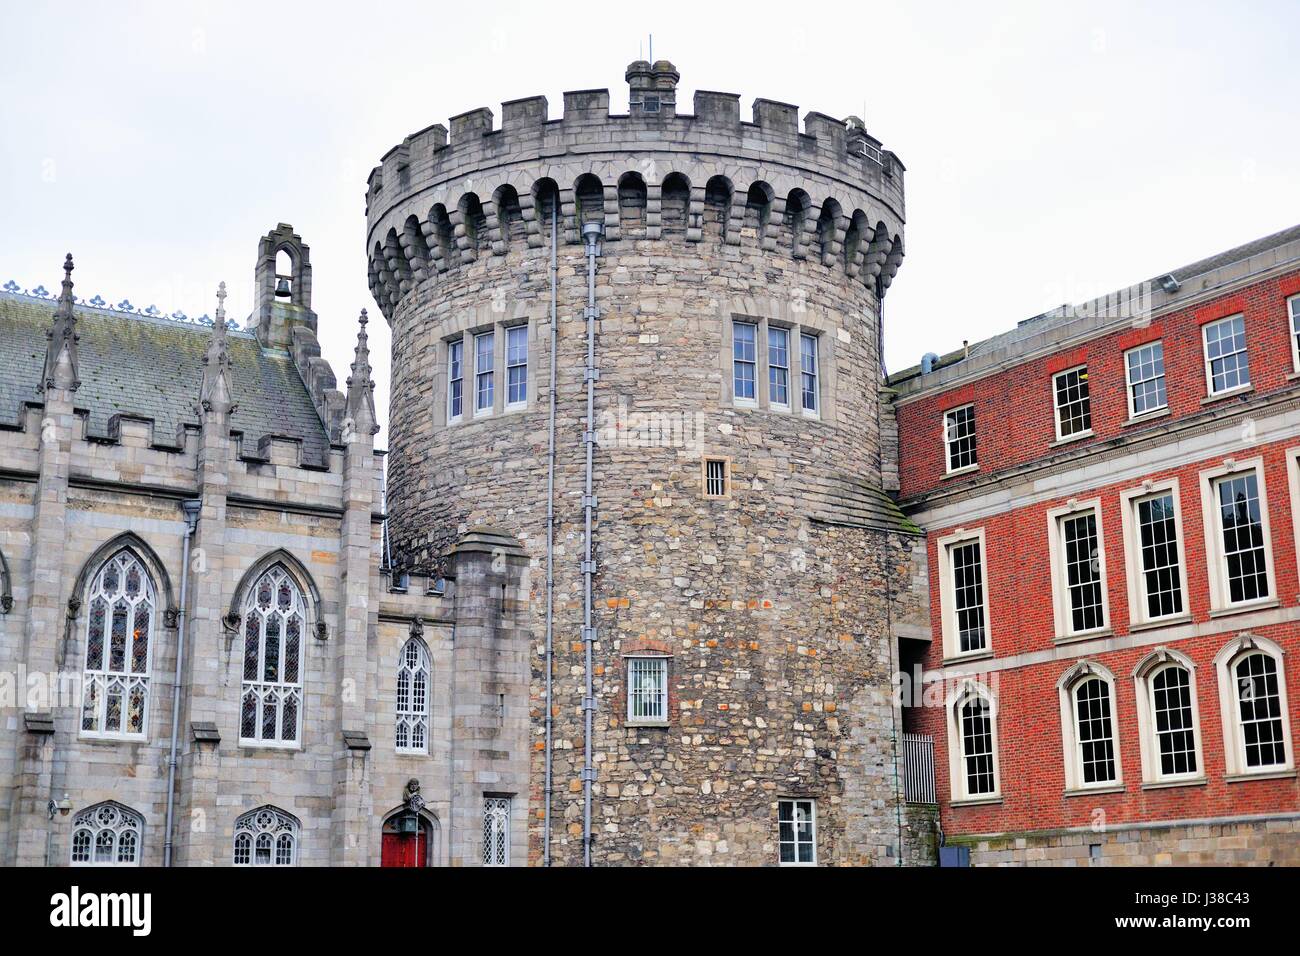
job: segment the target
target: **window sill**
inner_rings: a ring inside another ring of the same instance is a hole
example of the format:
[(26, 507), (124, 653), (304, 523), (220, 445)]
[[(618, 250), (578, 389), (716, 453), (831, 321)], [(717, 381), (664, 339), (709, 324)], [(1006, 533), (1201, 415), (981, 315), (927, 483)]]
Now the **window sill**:
[(1237, 387), (1209, 395), (1202, 399), (1200, 403), (1202, 406), (1210, 404), (1220, 400), (1242, 395), (1248, 394), (1254, 391), (1253, 383)]
[(298, 743), (279, 743), (266, 741), (239, 740), (240, 749), (291, 753), (301, 751), (303, 747)]
[(1163, 780), (1144, 782), (1142, 786), (1143, 791), (1154, 790), (1158, 790), (1194, 786), (1204, 786), (1208, 782), (1204, 776), (1183, 779)]
[(954, 799), (950, 801), (950, 806), (955, 807), (967, 807), (988, 806), (1001, 804), (1003, 800), (1002, 796), (999, 794), (992, 796), (983, 796), (975, 798), (968, 798)]
[(1055, 638), (1055, 644), (1060, 645), (1072, 644), (1100, 638), (1104, 638), (1113, 636), (1113, 629), (1109, 627), (1066, 635), (1057, 635)]
[(1148, 631), (1192, 622), (1192, 615), (1187, 612), (1151, 620), (1130, 623), (1130, 632)]
[(1287, 376), (1287, 381), (1293, 381), (1300, 380), (1300, 370), (1291, 372)]
[(1095, 433), (1092, 429), (1088, 429), (1063, 438), (1059, 438), (1048, 446), (1051, 448), (1055, 448), (1071, 444), (1080, 441), (1095, 437)]
[(624, 722), (624, 727), (637, 729), (646, 728), (653, 728), (666, 729), (670, 727), (670, 722), (667, 720), (628, 720)]
[(1168, 417), (1171, 413), (1167, 405), (1159, 409), (1132, 416), (1127, 420), (1121, 424), (1121, 427), (1135, 427), (1150, 421)]
[(1099, 787), (1066, 789), (1063, 794), (1066, 798), (1121, 793), (1125, 792), (1126, 787), (1121, 783)]
[(978, 463), (966, 466), (956, 469), (948, 470), (943, 476), (944, 479), (955, 478), (976, 472), (980, 469)]
[(992, 659), (995, 655), (991, 648), (981, 651), (955, 655), (953, 656), (945, 656), (942, 660), (943, 665), (949, 665), (975, 661), (980, 661)]
[(1224, 775), (1224, 783), (1238, 783), (1256, 780), (1270, 780), (1295, 779), (1297, 775), (1296, 769), (1281, 769), (1283, 770), (1262, 771), (1251, 773), (1237, 773)]
[(1211, 610), (1209, 615), (1211, 619), (1216, 619), (1261, 610), (1277, 607), (1280, 601), (1276, 598), (1268, 599), (1224, 607)]

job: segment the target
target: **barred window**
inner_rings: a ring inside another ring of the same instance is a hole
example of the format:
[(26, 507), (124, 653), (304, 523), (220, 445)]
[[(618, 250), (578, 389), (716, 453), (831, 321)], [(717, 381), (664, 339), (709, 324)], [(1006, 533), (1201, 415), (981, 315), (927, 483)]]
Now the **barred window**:
[(789, 330), (769, 325), (768, 334), (769, 400), (769, 404), (788, 408), (790, 403), (789, 388)]
[(139, 864), (143, 818), (136, 812), (113, 802), (104, 802), (81, 811), (74, 819), (71, 846), (71, 864), (78, 866), (134, 866)]
[(800, 339), (801, 365), (801, 401), (803, 411), (815, 415), (819, 408), (819, 393), (818, 336), (809, 334), (801, 334)]
[(1106, 681), (1093, 677), (1079, 682), (1074, 689), (1075, 735), (1080, 785), (1087, 786), (1114, 782), (1117, 778), (1111, 707), (1110, 687)]
[(475, 352), (475, 414), (489, 413), (493, 410), (494, 402), (495, 372), (494, 365), (494, 333), (490, 331), (474, 336)]
[(233, 850), (233, 864), (239, 866), (294, 866), (297, 860), (299, 832), (299, 823), (295, 818), (269, 805), (244, 814), (236, 820)]
[(147, 735), (149, 709), (153, 631), (157, 604), (154, 583), (138, 558), (129, 550), (122, 550), (106, 560), (92, 579), (86, 593), (87, 620), (81, 736), (140, 740)]
[(1061, 517), (1060, 525), (1069, 633), (1078, 633), (1105, 627), (1103, 587), (1098, 545), (1097, 516), (1095, 510)]
[(1167, 407), (1166, 384), (1162, 342), (1157, 341), (1131, 350), (1126, 353), (1127, 380), (1129, 395), (1129, 410), (1131, 418)]
[(244, 652), (240, 736), (240, 743), (250, 745), (296, 745), (300, 739), (302, 699), (302, 645), (306, 622), (301, 592), (283, 565), (277, 564), (266, 571), (250, 591), (244, 610)]
[(977, 694), (971, 694), (959, 706), (961, 754), (965, 781), (965, 794), (972, 797), (993, 794), (997, 789), (994, 767), (994, 742), (991, 706), (987, 699)]
[(947, 471), (952, 472), (975, 466), (977, 462), (974, 404), (970, 404), (945, 413), (945, 435), (947, 458)]
[(635, 722), (662, 722), (668, 720), (668, 659), (664, 657), (634, 657), (627, 660), (628, 702), (628, 720)]
[(1148, 679), (1157, 755), (1160, 777), (1195, 775), (1198, 771), (1191, 679), (1188, 669), (1176, 664), (1168, 664), (1155, 671)]
[(784, 865), (816, 865), (816, 805), (813, 799), (781, 799), (778, 804), (778, 832), (779, 864)]
[(1277, 663), (1273, 656), (1260, 652), (1246, 654), (1238, 660), (1234, 669), (1240, 733), (1246, 769), (1282, 766), (1287, 763)]
[(704, 489), (705, 497), (712, 498), (724, 498), (729, 496), (729, 489), (728, 460), (724, 458), (705, 458), (704, 463)]
[(1209, 395), (1213, 395), (1251, 384), (1244, 326), (1244, 316), (1239, 315), (1208, 324), (1203, 328), (1204, 350)]
[(462, 417), (463, 405), (464, 368), (463, 366), (464, 340), (458, 339), (448, 343), (448, 366), (449, 370), (448, 417), (450, 421), (458, 420)]
[(515, 326), (506, 330), (507, 362), (507, 405), (514, 407), (526, 405), (527, 399), (528, 326)]
[(485, 797), (483, 809), (483, 866), (508, 866), (510, 858), (509, 833), (509, 824), (511, 808), (511, 797)]
[(982, 650), (986, 647), (984, 590), (981, 541), (971, 540), (950, 546), (949, 555), (951, 564), (953, 585), (953, 600), (956, 618), (957, 648), (962, 654)]
[(757, 324), (737, 321), (733, 323), (733, 380), (734, 398), (737, 402), (752, 403), (757, 402), (756, 381), (757, 349)]
[(1055, 396), (1057, 439), (1063, 439), (1089, 432), (1091, 428), (1091, 418), (1088, 373), (1085, 365), (1056, 374), (1053, 380)]
[(1136, 521), (1139, 538), (1141, 569), (1141, 583), (1146, 603), (1146, 620), (1153, 620), (1183, 612), (1181, 572), (1178, 548), (1178, 535), (1173, 494), (1167, 491), (1136, 501)]
[(1252, 471), (1219, 479), (1214, 483), (1228, 602), (1234, 604), (1267, 598), (1270, 592), (1265, 539), (1257, 473)]
[(398, 752), (423, 754), (428, 752), (429, 708), (429, 658), (427, 648), (418, 638), (411, 637), (402, 648), (397, 675), (395, 745)]

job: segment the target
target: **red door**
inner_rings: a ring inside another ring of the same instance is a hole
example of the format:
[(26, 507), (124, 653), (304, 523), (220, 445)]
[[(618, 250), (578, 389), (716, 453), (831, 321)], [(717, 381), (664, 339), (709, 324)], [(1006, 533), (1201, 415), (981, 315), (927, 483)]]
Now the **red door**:
[(381, 857), (381, 867), (423, 867), (427, 865), (427, 824), (421, 819), (400, 818), (385, 824), (382, 840)]

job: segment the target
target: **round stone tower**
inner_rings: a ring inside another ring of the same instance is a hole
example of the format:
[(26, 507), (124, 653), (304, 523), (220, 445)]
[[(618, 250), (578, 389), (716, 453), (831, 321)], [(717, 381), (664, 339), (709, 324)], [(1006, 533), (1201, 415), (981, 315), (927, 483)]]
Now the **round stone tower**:
[[(388, 503), (393, 555), (413, 567), (441, 567), (458, 540), (476, 529), (507, 533), (525, 550), (531, 669), (530, 699), (501, 702), (526, 718), (529, 793), (513, 795), (527, 821), (530, 862), (681, 863), (894, 863), (903, 843), (890, 677), (897, 668), (891, 609), (912, 583), (910, 530), (886, 493), (895, 466), (890, 415), (882, 406), (881, 303), (902, 258), (903, 166), (857, 120), (807, 113), (800, 131), (797, 107), (761, 98), (742, 122), (737, 94), (698, 91), (692, 116), (678, 110), (674, 65), (636, 61), (627, 68), (631, 112), (611, 116), (607, 89), (564, 93), (563, 118), (550, 119), (544, 96), (506, 102), (499, 129), (485, 107), (414, 133), (387, 154), (369, 179), (367, 250), (372, 291), (393, 332)], [(548, 619), (553, 657), (549, 735), (546, 717)]]

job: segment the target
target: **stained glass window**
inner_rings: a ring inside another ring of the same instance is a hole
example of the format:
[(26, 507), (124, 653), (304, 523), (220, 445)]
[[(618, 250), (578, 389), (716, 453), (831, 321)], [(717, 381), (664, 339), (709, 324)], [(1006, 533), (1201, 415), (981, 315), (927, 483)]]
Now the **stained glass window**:
[(156, 595), (154, 585), (143, 565), (131, 551), (123, 549), (108, 559), (93, 577), (86, 594), (87, 616), (85, 667), (83, 678), (81, 733), (85, 736), (119, 738), (141, 738), (147, 735)]

